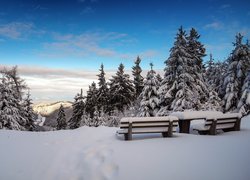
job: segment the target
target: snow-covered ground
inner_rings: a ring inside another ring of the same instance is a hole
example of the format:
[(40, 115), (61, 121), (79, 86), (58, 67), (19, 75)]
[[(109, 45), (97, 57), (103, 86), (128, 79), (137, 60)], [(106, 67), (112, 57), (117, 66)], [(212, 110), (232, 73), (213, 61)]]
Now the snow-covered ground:
[(118, 137), (115, 133), (117, 128), (100, 127), (96, 128), (82, 127), (76, 130), (65, 130), (50, 132), (27, 132), (0, 130), (0, 179), (3, 180), (45, 180), (55, 179), (60, 180), (76, 180), (80, 179), (89, 180), (107, 180), (111, 179), (118, 180), (179, 180), (183, 179), (194, 180), (250, 180), (250, 116), (242, 119), (242, 130), (238, 132), (221, 133), (215, 136), (204, 136), (193, 134), (182, 134), (176, 133), (174, 138), (163, 138), (159, 135), (141, 135), (133, 136), (134, 141), (124, 141), (122, 137)]

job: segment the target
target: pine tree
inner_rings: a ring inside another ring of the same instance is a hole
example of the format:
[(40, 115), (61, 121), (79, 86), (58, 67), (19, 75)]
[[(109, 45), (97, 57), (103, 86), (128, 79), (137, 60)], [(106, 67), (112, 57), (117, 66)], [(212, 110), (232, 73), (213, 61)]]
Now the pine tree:
[(16, 97), (15, 96), (15, 92), (12, 88), (11, 84), (7, 79), (5, 75), (3, 78), (2, 76), (2, 81), (0, 85), (0, 128), (15, 130), (25, 130), (25, 127), (24, 127), (26, 123), (24, 118), (21, 115), (20, 109), (18, 108), (20, 103)]
[(159, 84), (158, 85), (159, 87), (163, 79), (160, 74), (157, 74), (156, 77), (158, 81)]
[(26, 120), (26, 126), (25, 124), (26, 129), (32, 131), (34, 128), (34, 124), (35, 114), (32, 107), (32, 99), (30, 98), (31, 94), (30, 96), (30, 92), (29, 90), (26, 96), (23, 101), (22, 106), (22, 112), (23, 116)]
[(242, 113), (244, 115), (246, 115), (250, 113), (250, 70), (248, 70), (248, 74), (246, 78), (245, 79), (244, 84), (242, 88), (242, 93), (241, 98), (237, 106), (238, 111)]
[(67, 125), (65, 112), (63, 107), (61, 103), (61, 106), (60, 106), (57, 118), (57, 130), (64, 129), (66, 129)]
[(188, 44), (188, 48), (187, 46), (190, 55), (191, 55), (193, 60), (196, 61), (193, 63), (197, 65), (196, 71), (197, 69), (199, 74), (203, 72), (203, 62), (202, 58), (207, 55), (205, 53), (206, 51), (203, 44), (199, 41), (200, 36), (197, 31), (193, 28), (190, 31), (188, 38), (187, 36)]
[(91, 116), (89, 117), (92, 118), (94, 114), (95, 109), (93, 107), (97, 106), (98, 102), (97, 104), (97, 91), (96, 84), (95, 82), (91, 82), (93, 83), (89, 86), (89, 90), (87, 91), (86, 104), (85, 106), (86, 112), (87, 113)]
[(75, 102), (73, 104), (73, 111), (72, 116), (69, 121), (68, 123), (68, 127), (71, 129), (75, 129), (79, 127), (80, 127), (82, 117), (84, 113), (84, 98), (82, 93), (82, 89), (81, 88), (81, 93), (76, 95), (74, 99), (75, 99)]
[(102, 109), (105, 113), (108, 109), (108, 105), (109, 99), (108, 94), (109, 96), (109, 91), (107, 85), (105, 77), (104, 67), (103, 64), (101, 64), (100, 73), (98, 76), (97, 74), (99, 82), (98, 83), (99, 87), (97, 91), (97, 106), (99, 113)]
[(138, 56), (136, 60), (135, 61), (135, 66), (132, 67), (132, 73), (134, 77), (134, 78), (133, 82), (135, 87), (135, 98), (139, 97), (140, 93), (141, 94), (143, 87), (143, 77), (141, 75), (142, 70), (140, 66), (140, 64), (141, 60), (139, 56)]
[(156, 116), (157, 113), (159, 109), (159, 105), (158, 90), (158, 85), (159, 83), (154, 70), (153, 69), (153, 65), (154, 64), (150, 63), (151, 69), (148, 73), (145, 82), (144, 87), (140, 96), (140, 98), (142, 98), (140, 103), (139, 116), (144, 117)]
[(206, 84), (205, 84), (200, 70), (200, 66), (199, 61), (195, 58), (200, 56), (194, 54), (195, 50), (191, 55), (190, 45), (187, 40), (186, 32), (181, 27), (178, 32), (174, 46), (170, 51), (170, 56), (165, 62), (167, 67), (164, 69), (165, 73), (161, 86), (159, 90), (161, 106), (161, 110), (159, 111), (159, 115), (164, 115), (170, 111), (182, 111), (186, 109), (190, 109), (197, 110), (201, 109), (201, 104), (205, 103), (207, 99), (208, 90)]
[(243, 36), (241, 34), (237, 34), (239, 35), (236, 35), (236, 41), (234, 44), (235, 48), (232, 52), (231, 56), (230, 56), (228, 61), (229, 61), (228, 71), (227, 72), (224, 80), (223, 87), (226, 93), (224, 97), (224, 106), (223, 106), (225, 111), (235, 111), (236, 109), (242, 94), (242, 87), (243, 87), (247, 72), (249, 70), (250, 66), (250, 50), (248, 46), (242, 43)]
[(123, 112), (125, 108), (126, 108), (133, 102), (134, 98), (135, 89), (134, 89), (132, 81), (129, 79), (129, 75), (124, 73), (124, 66), (125, 65), (121, 64), (120, 65), (117, 72), (115, 76), (112, 76), (111, 80), (110, 81), (110, 92), (112, 95), (110, 98), (110, 102), (113, 107), (122, 112)]
[(0, 71), (6, 78), (13, 88), (12, 90), (13, 90), (15, 97), (21, 101), (22, 99), (23, 91), (27, 89), (28, 88), (24, 81), (18, 74), (18, 68), (19, 67), (15, 66), (10, 69), (2, 68), (4, 69)]

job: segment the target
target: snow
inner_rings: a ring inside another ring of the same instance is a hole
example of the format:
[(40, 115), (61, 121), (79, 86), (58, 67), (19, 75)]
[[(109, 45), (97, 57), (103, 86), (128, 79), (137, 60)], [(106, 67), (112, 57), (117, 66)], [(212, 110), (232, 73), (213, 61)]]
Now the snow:
[(162, 117), (158, 116), (160, 117), (126, 117), (121, 119), (121, 122), (133, 122), (148, 121), (164, 121), (168, 120), (171, 121), (178, 120), (178, 118), (174, 116), (168, 116)]
[(226, 180), (250, 180), (250, 158), (249, 154), (250, 146), (250, 116), (242, 118), (241, 131), (221, 133), (215, 136), (174, 133), (174, 137), (170, 138), (162, 138), (160, 134), (133, 135), (133, 141), (124, 141), (123, 136), (117, 136), (115, 133), (119, 128), (97, 127), (99, 128), (83, 127), (73, 130), (64, 130), (48, 132), (30, 132), (3, 130), (0, 131), (0, 179), (7, 180), (30, 180), (34, 179), (39, 180), (55, 180), (53, 179), (68, 180), (82, 179), (91, 180), (122, 180), (133, 179), (153, 180), (151, 179), (164, 180), (168, 179), (175, 180), (187, 179), (194, 180), (209, 180), (213, 179)]
[(175, 112), (171, 113), (171, 116), (177, 116), (180, 120), (185, 119), (197, 119), (210, 118), (217, 117), (217, 118), (221, 116), (222, 114), (223, 116), (223, 113), (219, 111), (186, 111), (182, 112)]

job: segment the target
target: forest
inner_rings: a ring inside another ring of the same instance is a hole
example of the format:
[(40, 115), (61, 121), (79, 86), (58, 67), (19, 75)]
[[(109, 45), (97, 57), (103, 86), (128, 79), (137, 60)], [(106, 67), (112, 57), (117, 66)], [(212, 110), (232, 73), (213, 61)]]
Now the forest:
[[(235, 36), (235, 42), (232, 43), (233, 49), (226, 60), (214, 60), (212, 54), (209, 55), (209, 61), (204, 62), (203, 58), (207, 56), (205, 47), (200, 40), (200, 36), (196, 29), (193, 28), (187, 33), (181, 26), (177, 32), (173, 46), (170, 50), (170, 55), (165, 61), (164, 75), (157, 74), (152, 63), (149, 64), (149, 70), (145, 78), (141, 75), (142, 71), (140, 64), (142, 60), (138, 55), (132, 68), (132, 78), (126, 73), (124, 65), (120, 64), (115, 75), (106, 81), (104, 65), (102, 63), (97, 76), (98, 83), (94, 82), (88, 86), (90, 87), (85, 95), (82, 90), (75, 96), (73, 104), (73, 112), (71, 117), (68, 121), (65, 116), (64, 106), (60, 107), (57, 118), (57, 129), (73, 129), (83, 126), (118, 126), (120, 119), (125, 116), (138, 116), (142, 117), (151, 116), (165, 116), (175, 111), (210, 110), (221, 111), (225, 113), (230, 112), (239, 112), (246, 116), (250, 111), (250, 44), (240, 33)], [(0, 84), (0, 129), (8, 129), (34, 131), (36, 130), (35, 122), (37, 115), (32, 108), (32, 100), (30, 96), (30, 90), (18, 73), (18, 67), (16, 66), (11, 69), (1, 69)]]

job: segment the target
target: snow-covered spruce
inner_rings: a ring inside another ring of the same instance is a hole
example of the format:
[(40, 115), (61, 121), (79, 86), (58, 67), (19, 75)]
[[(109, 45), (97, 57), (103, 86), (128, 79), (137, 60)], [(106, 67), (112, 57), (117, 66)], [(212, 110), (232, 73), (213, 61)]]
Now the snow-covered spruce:
[(154, 70), (153, 69), (153, 65), (154, 64), (150, 63), (151, 69), (147, 74), (146, 81), (145, 79), (144, 87), (140, 96), (141, 102), (140, 100), (140, 105), (139, 112), (138, 116), (145, 117), (156, 116), (157, 113), (159, 109), (159, 102), (158, 91), (158, 87), (159, 83)]
[(3, 76), (0, 85), (0, 129), (4, 129), (19, 130), (25, 130), (26, 121), (25, 120), (21, 115), (21, 112), (19, 108), (19, 99), (17, 99), (15, 95), (15, 91), (13, 90), (11, 85), (6, 76)]
[(110, 103), (114, 109), (116, 109), (122, 112), (127, 108), (130, 106), (134, 99), (134, 95), (135, 91), (132, 81), (129, 79), (129, 75), (124, 73), (124, 65), (121, 63), (118, 68), (118, 70), (115, 76), (112, 76), (111, 80), (110, 78), (110, 95), (111, 93), (110, 99)]
[[(190, 109), (199, 110), (206, 101), (208, 92), (207, 87), (203, 79), (200, 68), (201, 68), (200, 61), (202, 56), (197, 53), (200, 52), (195, 50), (191, 51), (191, 44), (188, 43), (187, 37), (185, 32), (181, 27), (178, 32), (176, 38), (174, 45), (170, 51), (170, 56), (165, 62), (166, 65), (164, 78), (159, 89), (161, 108), (158, 114), (161, 115), (166, 115), (170, 111), (182, 111), (186, 109)], [(192, 49), (196, 49), (195, 47)]]
[(83, 114), (84, 114), (84, 98), (82, 93), (82, 89), (81, 88), (81, 93), (76, 95), (74, 99), (75, 99), (74, 103), (73, 104), (73, 111), (72, 116), (69, 121), (68, 124), (69, 129), (74, 129), (80, 127), (81, 122)]
[(248, 74), (244, 82), (244, 84), (242, 88), (242, 95), (237, 107), (238, 111), (242, 113), (244, 115), (245, 115), (250, 113), (250, 71), (249, 69)]
[(140, 66), (140, 64), (141, 60), (139, 56), (138, 56), (136, 60), (135, 61), (135, 66), (132, 67), (132, 74), (134, 77), (133, 84), (134, 82), (135, 90), (135, 98), (138, 98), (142, 91), (143, 87), (143, 79), (144, 79), (141, 74), (142, 70)]
[(225, 92), (223, 107), (226, 112), (231, 111), (237, 111), (237, 106), (240, 100), (242, 93), (242, 86), (243, 88), (245, 78), (250, 67), (250, 49), (248, 45), (242, 43), (243, 36), (241, 34), (237, 34), (236, 37), (236, 41), (234, 44), (235, 48), (232, 52), (231, 56), (229, 58), (229, 64), (227, 73), (226, 73), (223, 85), (223, 88)]
[(189, 33), (189, 36), (187, 38), (187, 46), (189, 54), (191, 55), (194, 62), (193, 63), (197, 66), (196, 69), (198, 73), (202, 73), (204, 68), (203, 65), (203, 60), (202, 58), (206, 56), (205, 51), (206, 53), (206, 49), (205, 49), (203, 44), (199, 41), (200, 36), (197, 31), (193, 28), (192, 27)]
[(99, 70), (100, 72), (101, 73), (97, 75), (98, 77), (98, 81), (99, 79), (98, 84), (99, 86), (97, 92), (97, 103), (98, 111), (101, 111), (101, 109), (105, 111), (105, 112), (108, 111), (109, 100), (108, 95), (108, 89), (105, 77), (104, 67), (102, 63), (101, 66)]
[(85, 107), (85, 110), (88, 115), (89, 113), (90, 118), (92, 118), (94, 116), (95, 108), (92, 107), (94, 107), (98, 104), (97, 101), (97, 93), (98, 91), (96, 87), (96, 83), (95, 82), (91, 82), (93, 83), (89, 86), (89, 90), (87, 92)]
[(67, 125), (65, 112), (62, 103), (61, 106), (60, 106), (57, 118), (57, 130), (64, 129), (66, 129)]
[(28, 130), (32, 131), (34, 128), (34, 122), (36, 115), (34, 111), (33, 112), (32, 103), (33, 105), (32, 100), (30, 97), (31, 95), (30, 96), (30, 92), (29, 90), (25, 98), (23, 99), (21, 112), (22, 112), (22, 115), (26, 120), (25, 128)]

